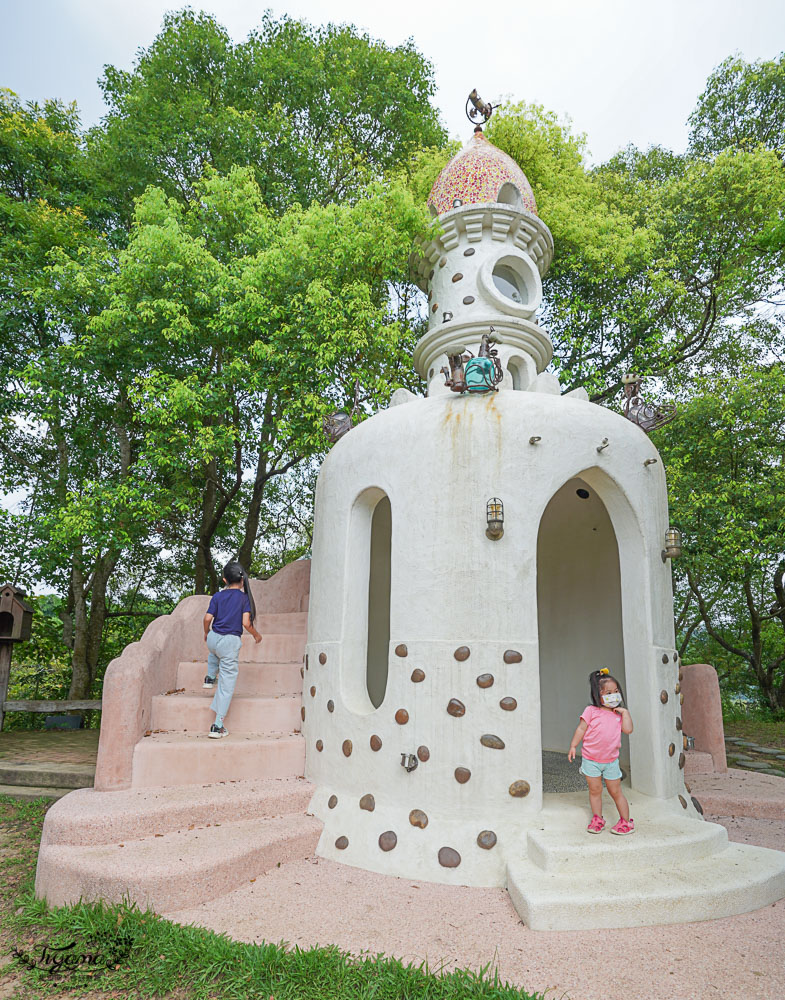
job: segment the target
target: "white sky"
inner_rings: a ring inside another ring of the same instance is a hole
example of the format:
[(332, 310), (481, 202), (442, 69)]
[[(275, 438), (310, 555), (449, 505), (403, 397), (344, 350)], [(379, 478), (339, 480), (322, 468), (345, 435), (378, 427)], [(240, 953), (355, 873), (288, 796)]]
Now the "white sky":
[[(316, 23), (346, 22), (394, 46), (412, 37), (419, 50), (434, 63), (438, 88), (436, 100), (451, 135), (466, 140), (472, 131), (462, 112), (468, 91), (476, 86), (484, 100), (495, 102), (502, 96), (537, 102), (572, 118), (576, 129), (587, 133), (593, 161), (603, 161), (629, 142), (644, 147), (656, 143), (682, 150), (687, 140), (686, 119), (713, 66), (737, 50), (748, 60), (775, 58), (785, 46), (785, 2), (781, 0), (596, 0), (499, 0), (496, 4), (473, 0), (446, 0), (439, 4), (410, 0), (376, 3), (365, 0), (292, 0), (289, 4), (226, 0), (192, 3), (192, 7), (213, 13), (236, 41), (244, 39), (268, 7), (277, 17), (284, 13)], [(77, 101), (87, 125), (97, 122), (104, 110), (97, 80), (105, 63), (130, 69), (137, 49), (151, 44), (165, 11), (186, 5), (158, 0), (0, 0), (0, 85), (13, 89), (25, 100), (52, 97)]]

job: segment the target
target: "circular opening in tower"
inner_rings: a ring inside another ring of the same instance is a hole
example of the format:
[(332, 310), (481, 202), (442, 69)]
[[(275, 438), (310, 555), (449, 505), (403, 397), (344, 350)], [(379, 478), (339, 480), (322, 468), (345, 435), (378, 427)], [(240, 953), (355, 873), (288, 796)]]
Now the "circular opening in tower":
[(498, 262), (493, 269), (492, 276), (495, 286), (501, 294), (518, 304), (525, 305), (528, 301), (528, 291), (526, 283), (522, 275), (507, 262)]

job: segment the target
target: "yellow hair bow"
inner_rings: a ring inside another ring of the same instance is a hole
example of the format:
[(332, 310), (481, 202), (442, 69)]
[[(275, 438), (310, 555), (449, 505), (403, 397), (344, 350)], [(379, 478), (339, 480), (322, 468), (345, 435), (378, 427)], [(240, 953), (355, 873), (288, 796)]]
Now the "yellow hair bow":
[(610, 673), (609, 669), (608, 667), (604, 667), (600, 669), (599, 673), (602, 675), (609, 675)]

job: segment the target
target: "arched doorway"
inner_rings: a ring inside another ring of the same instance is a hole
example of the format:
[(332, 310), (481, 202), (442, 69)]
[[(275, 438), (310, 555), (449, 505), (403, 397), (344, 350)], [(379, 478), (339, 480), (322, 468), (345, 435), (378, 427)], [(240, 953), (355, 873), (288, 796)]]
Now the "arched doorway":
[[(568, 765), (565, 756), (582, 711), (589, 702), (589, 672), (607, 665), (626, 693), (620, 564), (616, 534), (602, 499), (586, 481), (576, 477), (566, 482), (551, 498), (540, 521), (537, 550), (537, 586), (541, 720), (543, 759), (543, 791), (572, 791), (585, 785), (576, 764)], [(628, 740), (624, 736), (620, 756), (624, 772), (629, 773)]]
[(388, 496), (383, 496), (374, 507), (371, 522), (368, 597), (368, 617), (366, 667), (366, 683), (368, 696), (376, 709), (382, 704), (386, 690), (388, 671), (388, 655), (390, 635), (390, 586), (391, 564), (391, 506)]

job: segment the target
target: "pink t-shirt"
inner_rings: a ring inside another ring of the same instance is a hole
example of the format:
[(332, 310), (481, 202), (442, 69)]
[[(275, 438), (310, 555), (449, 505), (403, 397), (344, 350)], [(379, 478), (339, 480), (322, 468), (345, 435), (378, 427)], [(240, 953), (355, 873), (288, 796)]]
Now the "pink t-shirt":
[(607, 763), (617, 759), (621, 740), (622, 719), (620, 714), (611, 710), (590, 705), (583, 712), (580, 717), (588, 724), (583, 736), (582, 756), (598, 763)]

